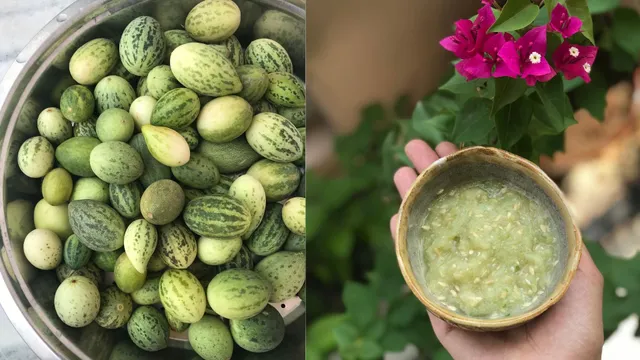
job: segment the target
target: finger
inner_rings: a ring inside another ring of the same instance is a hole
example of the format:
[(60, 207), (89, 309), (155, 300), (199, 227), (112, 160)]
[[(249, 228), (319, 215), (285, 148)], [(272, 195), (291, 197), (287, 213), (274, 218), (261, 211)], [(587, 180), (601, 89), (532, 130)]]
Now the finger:
[(411, 140), (405, 147), (405, 152), (408, 157), (411, 161), (419, 174), (426, 169), (435, 161), (439, 158), (435, 151), (425, 142), (422, 140)]
[(436, 146), (435, 150), (438, 156), (440, 157), (444, 157), (456, 152), (459, 149), (453, 143), (449, 142), (442, 142)]
[(396, 213), (397, 214), (393, 215), (390, 221), (390, 230), (394, 243), (396, 240), (396, 234), (398, 222), (398, 214)]
[(495, 351), (495, 347), (499, 342), (493, 334), (482, 333), (464, 330), (451, 325), (429, 312), (428, 313), (434, 332), (438, 339), (447, 350), (455, 359), (460, 358), (472, 358), (473, 352), (486, 353), (492, 349)]
[(417, 176), (415, 172), (412, 168), (406, 167), (402, 167), (395, 172), (394, 177), (394, 182), (399, 193), (402, 198), (404, 198), (409, 189), (415, 180), (416, 180)]

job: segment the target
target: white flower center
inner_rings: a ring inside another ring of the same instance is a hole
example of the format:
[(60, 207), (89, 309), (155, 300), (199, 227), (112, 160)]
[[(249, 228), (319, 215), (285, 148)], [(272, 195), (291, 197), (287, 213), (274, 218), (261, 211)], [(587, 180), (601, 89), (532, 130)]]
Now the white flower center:
[(575, 47), (571, 47), (569, 50), (570, 55), (576, 58), (578, 57), (580, 53), (578, 49)]
[(537, 64), (541, 62), (541, 56), (540, 54), (536, 52), (532, 52), (529, 56), (529, 60), (534, 64)]
[(585, 71), (585, 72), (590, 73), (591, 71), (591, 64), (587, 63), (584, 63), (583, 67)]

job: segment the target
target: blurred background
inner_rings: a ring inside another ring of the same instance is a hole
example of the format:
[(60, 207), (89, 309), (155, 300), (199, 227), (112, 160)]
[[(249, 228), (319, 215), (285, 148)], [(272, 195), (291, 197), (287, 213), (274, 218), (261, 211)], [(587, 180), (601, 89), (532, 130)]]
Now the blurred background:
[[(308, 93), (307, 148), (307, 231), (308, 281), (307, 335), (309, 359), (450, 359), (433, 334), (426, 312), (405, 285), (396, 263), (388, 222), (401, 203), (392, 182), (392, 172), (407, 162), (402, 149), (408, 140), (420, 137), (433, 145), (450, 138), (451, 124), (442, 115), (447, 102), (456, 94), (437, 88), (453, 74), (450, 57), (437, 42), (451, 33), (454, 20), (472, 17), (480, 6), (480, 0), (395, 0), (325, 0), (308, 2), (307, 33), (307, 89)], [(564, 86), (574, 108), (576, 124), (531, 146), (526, 156), (535, 161), (562, 187), (589, 249), (605, 278), (603, 315), (606, 341), (602, 359), (640, 359), (638, 316), (640, 309), (640, 224), (640, 70), (636, 70), (640, 49), (640, 1), (610, 0), (589, 0), (599, 52), (590, 84), (566, 80)]]

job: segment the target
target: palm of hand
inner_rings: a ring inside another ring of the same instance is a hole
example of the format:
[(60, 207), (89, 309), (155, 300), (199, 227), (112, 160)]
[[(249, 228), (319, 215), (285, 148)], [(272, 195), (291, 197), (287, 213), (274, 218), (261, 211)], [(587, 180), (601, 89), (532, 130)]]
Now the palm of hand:
[[(602, 304), (603, 278), (584, 246), (583, 254), (576, 274), (566, 294), (558, 303), (536, 319), (520, 327), (502, 332), (488, 333), (472, 332), (453, 327), (429, 313), (435, 333), (442, 344), (455, 359), (491, 360), (496, 359), (516, 359), (520, 360), (537, 359), (581, 360), (600, 359), (602, 346), (604, 341), (602, 317)], [(441, 143), (433, 150), (423, 141), (415, 140), (408, 143), (405, 149), (407, 155), (414, 165), (415, 169), (404, 167), (395, 172), (394, 181), (399, 192), (403, 198), (417, 176), (416, 171), (421, 172), (439, 158), (458, 151), (452, 143)], [(394, 237), (397, 224), (397, 214), (391, 220), (391, 232)]]

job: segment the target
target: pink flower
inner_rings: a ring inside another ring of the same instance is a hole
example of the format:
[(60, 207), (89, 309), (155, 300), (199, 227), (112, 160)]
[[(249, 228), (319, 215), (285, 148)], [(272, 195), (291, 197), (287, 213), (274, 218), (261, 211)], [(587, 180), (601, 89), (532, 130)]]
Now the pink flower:
[(484, 6), (478, 11), (478, 15), (474, 22), (467, 19), (462, 19), (455, 22), (456, 27), (455, 34), (442, 39), (440, 43), (445, 49), (452, 52), (458, 57), (462, 59), (467, 59), (475, 56), (481, 50), (487, 35), (487, 31), (495, 21), (495, 17), (490, 6)]
[[(504, 62), (505, 68), (514, 73), (519, 73), (529, 86), (534, 86), (537, 81), (545, 82), (550, 80), (556, 74), (545, 58), (547, 44), (546, 43), (546, 29), (543, 25), (529, 31), (520, 38), (514, 42), (506, 42), (498, 53), (498, 55)], [(494, 76), (502, 75), (500, 74)]]
[[(479, 53), (470, 58), (462, 60), (455, 65), (458, 72), (468, 80), (472, 80), (478, 78), (489, 78), (493, 72), (493, 77), (502, 77), (506, 76), (514, 78), (519, 74), (519, 68), (515, 71), (508, 67), (504, 60), (498, 54), (499, 51), (507, 41), (513, 41), (513, 37), (509, 34), (498, 33), (487, 36), (487, 37), (482, 49), (482, 54)], [(495, 65), (495, 71), (493, 69)]]
[(579, 76), (588, 84), (591, 80), (589, 75), (596, 57), (598, 49), (596, 46), (583, 46), (575, 44), (571, 44), (565, 40), (553, 54), (553, 60), (558, 71), (562, 71), (567, 80), (570, 80)]
[(560, 4), (557, 4), (555, 8), (552, 10), (550, 23), (548, 25), (550, 31), (555, 31), (561, 33), (563, 38), (567, 38), (571, 36), (580, 31), (582, 25), (582, 21), (578, 18), (573, 16), (569, 16), (567, 8)]

